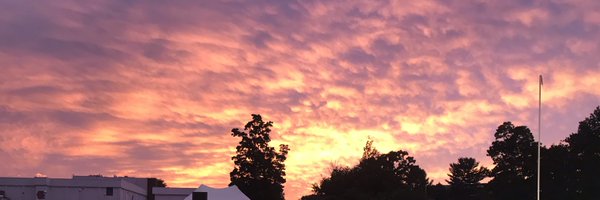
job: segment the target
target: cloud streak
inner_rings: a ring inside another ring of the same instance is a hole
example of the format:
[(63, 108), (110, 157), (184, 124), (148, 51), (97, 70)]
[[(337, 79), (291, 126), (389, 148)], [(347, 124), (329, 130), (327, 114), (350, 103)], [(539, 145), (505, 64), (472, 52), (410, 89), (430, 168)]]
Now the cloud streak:
[(286, 196), (293, 200), (308, 192), (311, 184), (324, 176), (332, 163), (345, 165), (357, 162), (367, 137), (372, 136), (380, 151), (407, 149), (435, 181), (444, 182), (449, 164), (461, 156), (475, 157), (487, 166), (492, 162), (484, 155), (492, 140), (495, 128), (504, 121), (533, 126), (536, 122), (537, 74), (544, 74), (544, 144), (557, 143), (575, 130), (578, 121), (584, 119), (600, 101), (600, 94), (595, 86), (599, 84), (600, 66), (597, 56), (600, 52), (598, 3), (583, 0), (563, 1), (399, 1), (213, 1), (207, 2), (109, 1), (91, 4), (63, 0), (50, 3), (27, 1), (0, 1), (0, 113), (0, 157), (7, 165), (0, 166), (1, 176), (31, 176), (38, 172), (53, 176), (68, 176), (72, 174), (109, 174), (162, 177), (171, 185), (192, 187), (201, 183), (222, 186), (229, 183), (228, 174), (232, 167), (230, 159), (238, 141), (229, 135), (231, 128), (242, 127), (252, 113), (259, 113), (274, 122), (274, 143), (290, 143)]

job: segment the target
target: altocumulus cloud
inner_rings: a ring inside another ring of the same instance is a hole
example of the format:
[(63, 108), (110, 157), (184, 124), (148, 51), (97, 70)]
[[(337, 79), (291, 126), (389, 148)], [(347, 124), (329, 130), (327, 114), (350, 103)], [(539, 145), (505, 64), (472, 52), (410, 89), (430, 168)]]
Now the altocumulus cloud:
[(437, 182), (446, 179), (447, 165), (461, 156), (475, 157), (487, 166), (492, 163), (484, 154), (492, 140), (495, 127), (505, 120), (531, 126), (536, 124), (537, 74), (545, 74), (544, 144), (559, 143), (600, 101), (599, 81), (600, 3), (590, 0), (555, 1), (535, 0), (514, 2), (500, 1), (207, 1), (200, 2), (110, 1), (88, 3), (64, 0), (46, 2), (26, 1), (0, 1), (0, 158), (5, 164), (0, 167), (1, 176), (31, 176), (38, 172), (53, 176), (68, 176), (72, 174), (112, 174), (136, 176), (155, 176), (163, 178), (172, 186), (195, 186), (202, 183), (220, 186), (228, 184), (231, 159), (237, 141), (228, 134), (231, 128), (242, 126), (251, 113), (260, 113), (275, 122), (274, 143), (290, 143), (286, 196), (293, 200), (308, 192), (311, 184), (327, 173), (331, 163), (346, 165), (355, 163), (368, 136), (372, 136), (381, 151), (407, 149)]

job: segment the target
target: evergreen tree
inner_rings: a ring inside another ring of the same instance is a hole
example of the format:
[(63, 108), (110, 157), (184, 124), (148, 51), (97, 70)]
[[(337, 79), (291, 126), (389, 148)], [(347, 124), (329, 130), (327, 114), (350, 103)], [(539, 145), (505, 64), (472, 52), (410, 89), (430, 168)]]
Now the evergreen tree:
[(489, 173), (488, 169), (484, 167), (480, 167), (478, 162), (473, 158), (468, 158), (464, 157), (458, 159), (458, 163), (454, 163), (450, 164), (450, 174), (448, 174), (450, 179), (446, 181), (450, 184), (453, 199), (461, 199), (465, 200), (472, 199), (482, 199), (477, 196), (481, 189), (480, 181), (487, 177)]
[(236, 148), (236, 155), (232, 157), (235, 166), (233, 170), (230, 174), (231, 185), (236, 185), (245, 194), (251, 199), (260, 200), (284, 200), (284, 194), (283, 190), (285, 181), (285, 163), (289, 149), (287, 145), (280, 145), (279, 153), (272, 147), (267, 144), (271, 141), (270, 134), (273, 122), (264, 122), (259, 114), (252, 114), (252, 120), (247, 123), (244, 127), (244, 131), (241, 131), (237, 128), (232, 129), (232, 136), (241, 138), (241, 140)]
[(458, 163), (454, 163), (450, 164), (450, 174), (447, 175), (451, 178), (447, 182), (452, 186), (475, 185), (479, 184), (481, 180), (487, 177), (489, 173), (485, 167), (479, 167), (479, 163), (473, 158), (462, 157), (458, 159)]

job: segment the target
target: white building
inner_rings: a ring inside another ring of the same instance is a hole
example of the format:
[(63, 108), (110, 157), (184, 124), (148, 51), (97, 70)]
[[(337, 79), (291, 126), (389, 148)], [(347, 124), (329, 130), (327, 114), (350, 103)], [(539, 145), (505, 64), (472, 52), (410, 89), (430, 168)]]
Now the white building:
[(154, 196), (155, 200), (183, 200), (195, 190), (195, 188), (171, 188), (153, 187), (152, 189)]
[(194, 190), (194, 188), (161, 188), (155, 189), (161, 194), (155, 196), (152, 192), (152, 182), (157, 179), (148, 178), (114, 177), (90, 176), (73, 176), (72, 179), (38, 177), (34, 178), (24, 178), (0, 177), (0, 200), (39, 200), (43, 199), (50, 200), (182, 200)]
[(193, 193), (205, 193), (203, 197), (198, 199), (219, 200), (249, 200), (236, 186), (224, 188), (213, 188), (203, 185), (198, 188), (175, 188), (155, 187), (157, 179), (151, 178), (115, 177), (91, 176), (74, 176), (70, 179), (62, 178), (48, 178), (44, 177), (28, 178), (0, 177), (0, 200), (108, 200), (177, 200), (192, 199)]

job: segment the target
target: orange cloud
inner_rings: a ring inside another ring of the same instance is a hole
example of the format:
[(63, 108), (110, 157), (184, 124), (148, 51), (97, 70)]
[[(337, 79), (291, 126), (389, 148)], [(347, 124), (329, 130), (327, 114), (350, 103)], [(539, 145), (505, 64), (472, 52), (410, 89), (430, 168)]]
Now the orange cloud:
[(492, 165), (484, 150), (492, 143), (494, 129), (505, 120), (533, 127), (537, 122), (537, 75), (544, 74), (543, 144), (559, 143), (598, 104), (600, 93), (596, 88), (600, 73), (596, 57), (599, 53), (594, 6), (584, 2), (566, 2), (570, 7), (557, 13), (554, 3), (532, 6), (516, 2), (490, 1), (476, 3), (420, 1), (335, 2), (286, 2), (280, 1), (173, 3), (107, 1), (91, 6), (68, 0), (49, 3), (25, 1), (0, 3), (6, 12), (0, 13), (0, 117), (0, 160), (7, 161), (0, 168), (0, 176), (32, 176), (40, 171), (51, 177), (102, 173), (106, 175), (153, 176), (163, 178), (170, 186), (195, 187), (200, 184), (222, 186), (227, 185), (237, 139), (230, 136), (230, 129), (242, 127), (252, 113), (260, 113), (268, 120), (274, 120), (273, 145), (289, 143), (291, 150), (287, 164), (286, 198), (296, 199), (310, 192), (310, 186), (328, 173), (332, 164), (351, 165), (359, 161), (366, 138), (373, 137), (377, 148), (384, 151), (403, 149), (409, 151), (435, 182), (443, 182), (446, 177), (448, 164), (463, 156), (475, 157), (485, 166)]

